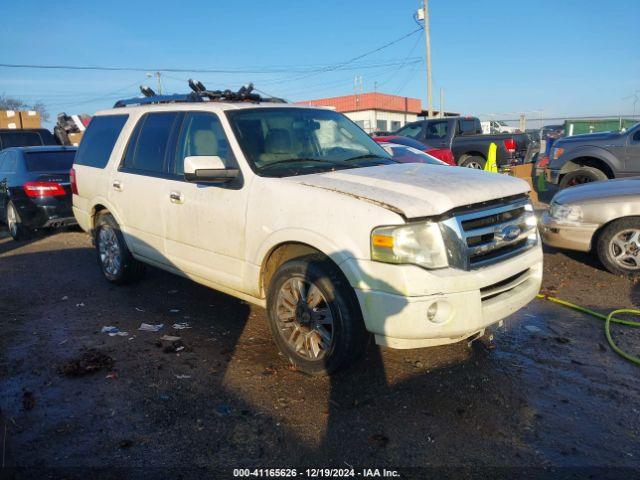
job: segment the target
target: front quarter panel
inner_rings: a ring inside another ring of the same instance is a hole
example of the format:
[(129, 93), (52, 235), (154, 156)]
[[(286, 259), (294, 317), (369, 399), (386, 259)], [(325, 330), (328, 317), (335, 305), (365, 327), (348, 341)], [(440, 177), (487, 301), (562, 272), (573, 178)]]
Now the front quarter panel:
[(253, 183), (247, 210), (246, 257), (254, 272), (248, 280), (250, 290), (259, 289), (259, 269), (267, 255), (278, 245), (289, 242), (303, 243), (315, 248), (330, 257), (338, 265), (350, 258), (361, 259), (370, 259), (370, 236), (372, 228), (382, 225), (404, 224), (404, 220), (397, 214), (378, 206), (347, 195), (314, 187), (302, 185), (285, 179), (260, 177), (256, 177)]
[(565, 148), (565, 152), (556, 160), (551, 160), (550, 168), (556, 170), (560, 170), (563, 174), (571, 171), (578, 167), (572, 162), (579, 158), (596, 158), (604, 162), (615, 172), (624, 171), (624, 166), (623, 159), (619, 158), (611, 152), (605, 148), (600, 146), (588, 146), (590, 145), (571, 147), (573, 146), (564, 146), (560, 145), (559, 147)]
[(592, 202), (578, 203), (583, 212), (583, 222), (601, 226), (619, 218), (631, 216), (640, 216), (640, 199), (637, 197), (628, 197), (617, 200), (610, 199), (599, 202)]

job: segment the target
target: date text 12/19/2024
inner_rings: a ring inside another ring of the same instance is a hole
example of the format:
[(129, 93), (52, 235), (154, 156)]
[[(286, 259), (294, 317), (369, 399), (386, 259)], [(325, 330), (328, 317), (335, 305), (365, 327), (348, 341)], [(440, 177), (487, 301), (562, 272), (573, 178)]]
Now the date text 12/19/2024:
[(258, 468), (256, 469), (233, 469), (233, 476), (238, 478), (247, 477), (270, 478), (374, 478), (397, 478), (401, 476), (396, 470), (372, 468), (364, 468), (360, 469), (348, 468), (309, 468), (303, 469), (281, 468), (270, 468), (266, 469)]

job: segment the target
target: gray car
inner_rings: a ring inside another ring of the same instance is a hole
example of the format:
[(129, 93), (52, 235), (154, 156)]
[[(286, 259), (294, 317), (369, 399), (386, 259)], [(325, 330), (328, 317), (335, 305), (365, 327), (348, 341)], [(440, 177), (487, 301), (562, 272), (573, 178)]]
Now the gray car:
[(547, 180), (563, 188), (600, 180), (640, 175), (640, 123), (624, 132), (609, 132), (579, 135), (561, 138), (554, 143), (550, 156), (549, 166), (547, 170)]
[(640, 276), (640, 177), (602, 182), (595, 182), (562, 190), (555, 195), (547, 212), (543, 214), (540, 229), (544, 243), (559, 248), (596, 253), (602, 264), (612, 273), (633, 276)]

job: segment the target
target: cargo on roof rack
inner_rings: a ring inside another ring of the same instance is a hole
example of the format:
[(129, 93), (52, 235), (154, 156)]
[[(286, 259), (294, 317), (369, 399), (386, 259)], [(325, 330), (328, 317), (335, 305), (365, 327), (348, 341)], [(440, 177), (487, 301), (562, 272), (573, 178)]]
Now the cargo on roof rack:
[(133, 105), (141, 105), (171, 103), (211, 102), (244, 102), (261, 103), (265, 102), (272, 103), (287, 103), (283, 99), (272, 97), (263, 97), (253, 92), (254, 88), (252, 83), (242, 87), (236, 92), (229, 90), (207, 90), (201, 82), (189, 79), (188, 84), (193, 91), (187, 94), (157, 95), (151, 88), (144, 86), (140, 87), (141, 93), (145, 96), (119, 100), (114, 104), (114, 108), (118, 108)]

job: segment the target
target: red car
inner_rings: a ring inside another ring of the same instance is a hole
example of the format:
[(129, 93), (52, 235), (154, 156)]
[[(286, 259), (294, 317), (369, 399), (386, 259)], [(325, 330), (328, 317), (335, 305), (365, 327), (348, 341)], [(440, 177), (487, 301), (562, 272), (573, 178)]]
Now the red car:
[(376, 136), (372, 137), (377, 143), (391, 143), (408, 146), (422, 151), (433, 157), (437, 158), (450, 165), (455, 166), (457, 165), (454, 158), (453, 153), (450, 149), (445, 148), (437, 149), (427, 146), (417, 140), (407, 137), (395, 135), (389, 135), (387, 136)]

